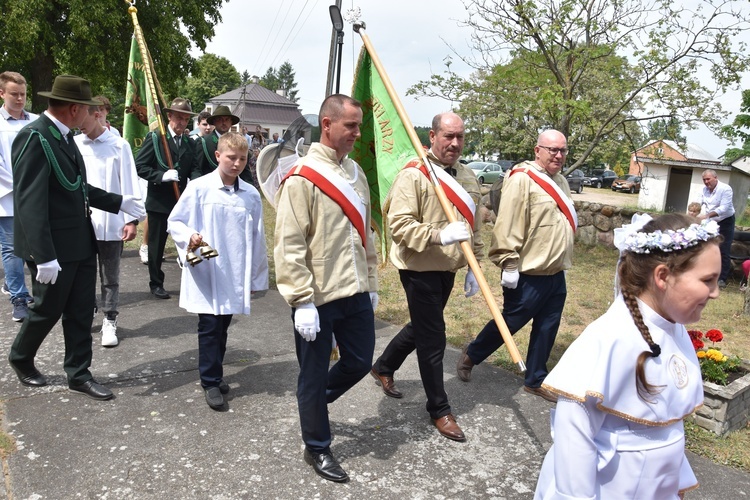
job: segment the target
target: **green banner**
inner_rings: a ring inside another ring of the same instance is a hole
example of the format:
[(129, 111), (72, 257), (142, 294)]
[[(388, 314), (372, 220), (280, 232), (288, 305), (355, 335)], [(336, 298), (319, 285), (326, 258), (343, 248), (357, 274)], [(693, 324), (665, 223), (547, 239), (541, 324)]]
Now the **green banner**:
[(361, 129), (361, 136), (357, 141), (350, 156), (361, 166), (367, 176), (370, 187), (372, 219), (381, 238), (384, 242), (384, 215), (382, 209), (396, 175), (416, 154), (404, 125), (398, 115), (395, 107), (365, 47), (363, 47), (359, 57), (358, 66), (354, 79), (352, 97), (361, 102), (363, 110), (363, 121)]
[(129, 142), (135, 156), (142, 145), (145, 137), (148, 132), (157, 128), (157, 122), (155, 109), (148, 84), (147, 76), (144, 71), (145, 68), (139, 48), (135, 37), (132, 38), (128, 70), (127, 85), (125, 105), (125, 113), (123, 127), (123, 138)]

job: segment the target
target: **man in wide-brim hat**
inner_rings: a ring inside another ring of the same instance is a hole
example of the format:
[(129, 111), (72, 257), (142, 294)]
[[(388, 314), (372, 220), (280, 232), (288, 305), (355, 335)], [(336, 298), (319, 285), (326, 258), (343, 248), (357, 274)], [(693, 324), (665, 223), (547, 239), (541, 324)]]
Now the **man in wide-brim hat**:
[(54, 325), (64, 314), (63, 331), (65, 342), (64, 368), (70, 390), (101, 401), (114, 397), (108, 388), (97, 383), (89, 370), (92, 359), (92, 342), (91, 329), (95, 304), (96, 265), (96, 239), (90, 216), (89, 206), (113, 213), (123, 211), (137, 219), (146, 214), (142, 202), (133, 196), (122, 196), (88, 185), (83, 158), (73, 140), (71, 129), (80, 126), (91, 105), (100, 106), (101, 102), (92, 98), (89, 82), (79, 77), (64, 75), (56, 78), (51, 91), (39, 94), (49, 98), (48, 108), (38, 119), (20, 130), (12, 146), (14, 201), (15, 254), (25, 260), (33, 276), (32, 287), (35, 303), (21, 327), (11, 348), (9, 362), (22, 384), (35, 387), (47, 385), (46, 378), (35, 368), (34, 359), (39, 348)]
[[(202, 137), (196, 141), (197, 153), (198, 161), (203, 175), (207, 174), (213, 171), (217, 168), (217, 160), (216, 151), (219, 137), (229, 132), (232, 126), (238, 124), (241, 119), (237, 116), (232, 114), (229, 108), (225, 104), (217, 107), (210, 117), (206, 120), (209, 124), (214, 126), (214, 131), (206, 137)], [(252, 183), (252, 173), (247, 167), (239, 176), (244, 182)]]
[[(166, 109), (168, 121), (167, 139), (168, 151), (164, 151), (164, 146), (158, 132), (150, 132), (145, 138), (143, 144), (136, 157), (136, 167), (139, 176), (148, 181), (146, 208), (148, 215), (148, 248), (149, 288), (155, 297), (161, 299), (169, 299), (170, 295), (164, 288), (165, 275), (161, 268), (167, 237), (167, 219), (177, 200), (172, 183), (177, 183), (179, 191), (184, 190), (188, 180), (200, 177), (201, 174), (197, 159), (196, 145), (184, 132), (190, 118), (194, 113), (189, 102), (182, 98), (175, 98)], [(167, 153), (172, 158), (173, 169), (168, 168)]]

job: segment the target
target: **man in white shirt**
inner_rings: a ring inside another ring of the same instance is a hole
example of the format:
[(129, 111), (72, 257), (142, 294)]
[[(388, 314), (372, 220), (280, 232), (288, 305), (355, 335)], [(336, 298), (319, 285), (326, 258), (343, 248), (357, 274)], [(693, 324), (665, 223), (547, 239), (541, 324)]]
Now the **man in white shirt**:
[[(129, 143), (102, 125), (101, 116), (103, 106), (89, 106), (88, 112), (80, 127), (82, 133), (74, 138), (84, 160), (88, 182), (92, 185), (113, 193), (143, 198), (131, 149)], [(138, 220), (122, 212), (115, 214), (92, 208), (91, 218), (97, 240), (99, 272), (101, 283), (101, 308), (105, 316), (102, 325), (102, 346), (113, 347), (118, 345), (117, 328), (120, 264), (123, 242), (132, 240), (136, 237)], [(98, 95), (95, 99), (108, 102)]]
[(24, 77), (16, 72), (7, 71), (0, 74), (0, 97), (4, 102), (0, 110), (0, 244), (2, 248), (2, 263), (5, 275), (5, 282), (2, 286), (2, 292), (9, 295), (13, 306), (12, 319), (17, 322), (23, 321), (28, 315), (28, 302), (33, 302), (29, 295), (25, 282), (23, 259), (14, 255), (13, 204), (13, 176), (11, 160), (11, 145), (19, 130), (32, 121), (37, 119), (38, 115), (25, 111), (27, 83)]
[(720, 233), (724, 239), (720, 246), (721, 259), (722, 263), (719, 284), (720, 288), (726, 288), (726, 281), (731, 270), (730, 249), (733, 239), (735, 224), (735, 211), (733, 205), (733, 191), (729, 185), (719, 181), (715, 169), (706, 169), (701, 176), (705, 187), (702, 191), (701, 206), (701, 214), (698, 218), (702, 220), (707, 219), (716, 221), (719, 225)]

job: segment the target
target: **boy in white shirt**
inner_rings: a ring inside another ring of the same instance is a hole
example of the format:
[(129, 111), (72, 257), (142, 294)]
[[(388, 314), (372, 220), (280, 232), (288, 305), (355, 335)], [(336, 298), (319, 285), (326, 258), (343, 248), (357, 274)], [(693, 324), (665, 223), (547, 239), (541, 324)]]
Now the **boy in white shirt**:
[[(84, 160), (88, 182), (92, 185), (113, 193), (143, 198), (130, 144), (101, 123), (104, 106), (89, 106), (88, 112), (80, 127), (83, 133), (73, 137)], [(97, 239), (99, 272), (101, 287), (101, 308), (105, 316), (103, 320), (101, 332), (102, 336), (101, 345), (107, 347), (114, 347), (118, 345), (117, 328), (120, 264), (124, 241), (132, 241), (136, 237), (138, 220), (122, 212), (115, 214), (92, 208), (91, 219)], [(103, 95), (95, 98), (104, 101)]]
[(261, 200), (258, 190), (238, 177), (246, 165), (248, 148), (246, 139), (238, 133), (228, 132), (219, 139), (216, 154), (218, 166), (214, 171), (190, 182), (168, 218), (168, 230), (174, 241), (182, 262), (186, 262), (185, 255), (190, 251), (200, 255), (201, 243), (207, 243), (218, 252), (218, 256), (193, 265), (183, 265), (179, 306), (198, 315), (199, 372), (207, 403), (213, 410), (226, 411), (228, 407), (224, 399), (230, 388), (223, 378), (223, 361), (226, 350), (227, 333), (233, 314), (250, 314), (251, 293), (268, 289), (268, 263)]

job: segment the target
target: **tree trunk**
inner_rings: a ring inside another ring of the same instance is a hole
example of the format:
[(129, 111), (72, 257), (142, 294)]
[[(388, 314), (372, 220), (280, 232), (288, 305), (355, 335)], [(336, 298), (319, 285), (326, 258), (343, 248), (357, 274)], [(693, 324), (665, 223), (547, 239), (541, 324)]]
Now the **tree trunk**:
[(750, 316), (750, 286), (749, 286), (745, 289), (744, 294), (744, 314)]
[(32, 111), (35, 113), (40, 113), (46, 109), (47, 105), (47, 98), (42, 96), (38, 95), (38, 91), (47, 91), (51, 90), (53, 82), (53, 72), (55, 68), (55, 60), (51, 53), (45, 53), (37, 52), (33, 60), (31, 67), (30, 81), (32, 92), (31, 98), (32, 104)]

